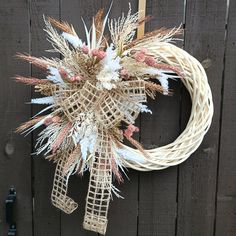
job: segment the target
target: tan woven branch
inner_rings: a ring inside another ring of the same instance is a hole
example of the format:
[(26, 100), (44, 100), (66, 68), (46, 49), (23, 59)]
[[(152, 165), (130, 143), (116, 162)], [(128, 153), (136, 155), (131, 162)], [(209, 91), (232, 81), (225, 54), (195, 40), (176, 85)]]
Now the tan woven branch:
[[(146, 160), (143, 163), (126, 160), (124, 160), (125, 166), (134, 169), (141, 171), (146, 171), (159, 170), (182, 163), (184, 161), (198, 148), (210, 126), (213, 114), (213, 105), (212, 96), (205, 71), (199, 61), (198, 61), (185, 51), (169, 43), (159, 43), (155, 46), (151, 47), (147, 46), (149, 51), (158, 58), (162, 58), (163, 62), (181, 69), (184, 73), (181, 80), (189, 93), (192, 101), (192, 105), (191, 114), (187, 125), (185, 129), (175, 141), (167, 145), (149, 150), (146, 150), (150, 157), (149, 159), (142, 157)], [(123, 144), (120, 144), (125, 148), (143, 155), (139, 151), (131, 148)]]

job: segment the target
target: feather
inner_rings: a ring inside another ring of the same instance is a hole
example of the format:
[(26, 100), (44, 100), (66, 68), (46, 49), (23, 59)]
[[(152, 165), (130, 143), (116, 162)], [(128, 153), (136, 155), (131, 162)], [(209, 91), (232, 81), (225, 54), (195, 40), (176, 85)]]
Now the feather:
[(163, 88), (163, 94), (166, 95), (168, 94), (169, 87), (168, 76), (164, 75), (160, 76), (162, 77), (157, 77), (157, 79), (158, 79), (160, 83)]
[(143, 113), (148, 113), (152, 114), (152, 112), (147, 106), (147, 105), (142, 104), (138, 104), (138, 105), (140, 108), (140, 112)]
[(73, 35), (69, 33), (65, 32), (63, 32), (62, 35), (74, 48), (81, 47), (82, 47), (83, 44), (81, 40), (77, 35)]
[(48, 77), (46, 78), (54, 83), (58, 83), (65, 84), (62, 78), (61, 77), (61, 76), (57, 68), (52, 67), (48, 67), (48, 68), (50, 75), (46, 76)]
[(53, 96), (49, 96), (51, 97), (47, 97), (39, 98), (31, 99), (31, 102), (29, 103), (34, 104), (54, 104), (54, 100)]

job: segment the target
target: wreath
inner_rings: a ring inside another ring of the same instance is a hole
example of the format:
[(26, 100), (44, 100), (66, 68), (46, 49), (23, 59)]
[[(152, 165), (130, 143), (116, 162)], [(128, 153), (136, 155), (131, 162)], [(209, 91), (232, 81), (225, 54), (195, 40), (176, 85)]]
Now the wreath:
[[(123, 15), (117, 19), (108, 19), (108, 13), (104, 16), (104, 11), (100, 9), (92, 21), (92, 26), (88, 29), (83, 20), (86, 37), (85, 42), (77, 35), (73, 27), (66, 22), (60, 22), (53, 18), (45, 18), (47, 38), (54, 48), (50, 51), (60, 53), (63, 58), (39, 58), (24, 54), (17, 54), (18, 57), (29, 62), (45, 71), (47, 77), (43, 79), (29, 77), (17, 76), (16, 80), (25, 84), (33, 86), (43, 97), (31, 99), (31, 104), (42, 104), (47, 106), (30, 120), (18, 127), (17, 132), (28, 134), (41, 126), (45, 127), (38, 135), (36, 143), (36, 155), (43, 153), (47, 159), (57, 162), (51, 197), (52, 204), (68, 214), (72, 213), (78, 206), (76, 202), (67, 195), (68, 181), (70, 176), (74, 174), (82, 175), (86, 171), (90, 171), (90, 176), (83, 227), (105, 235), (107, 223), (107, 214), (110, 200), (113, 195), (121, 198), (120, 192), (113, 184), (114, 178), (122, 183), (126, 167), (142, 171), (158, 170), (179, 164), (188, 158), (199, 146), (211, 123), (213, 112), (212, 96), (205, 71), (199, 62), (185, 51), (172, 44), (182, 32), (181, 27), (171, 29), (161, 28), (145, 34), (141, 37), (134, 39), (137, 28), (149, 20), (149, 17), (138, 18), (138, 13), (131, 14), (131, 7), (127, 15)], [(155, 98), (156, 94), (160, 93), (168, 96), (174, 92), (169, 89), (168, 82), (172, 78), (181, 80), (191, 96), (192, 104), (192, 109), (189, 121), (184, 131), (173, 143), (153, 149), (145, 150), (140, 143), (133, 138), (133, 133), (140, 131), (135, 125), (135, 120), (141, 112), (152, 113), (147, 104), (147, 97)], [(134, 148), (124, 145), (123, 140), (128, 140)], [(104, 34), (106, 24), (109, 29), (109, 36)]]

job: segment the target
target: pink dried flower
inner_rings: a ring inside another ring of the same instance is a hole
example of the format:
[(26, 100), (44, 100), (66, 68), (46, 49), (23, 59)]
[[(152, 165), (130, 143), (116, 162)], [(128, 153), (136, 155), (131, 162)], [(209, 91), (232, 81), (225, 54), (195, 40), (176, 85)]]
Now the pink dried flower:
[(154, 58), (150, 56), (148, 56), (146, 57), (144, 62), (149, 66), (154, 67), (156, 64), (156, 62)]
[(125, 76), (129, 75), (128, 74), (128, 71), (127, 70), (123, 68), (120, 72), (120, 75)]
[(147, 49), (145, 48), (141, 48), (140, 51), (141, 52), (145, 54), (147, 53)]
[(52, 122), (52, 117), (49, 117), (44, 120), (44, 125), (48, 126), (48, 125), (52, 124), (53, 120)]
[(93, 49), (92, 52), (92, 54), (94, 57), (98, 55), (99, 51), (98, 49)]
[(63, 68), (59, 70), (60, 75), (64, 78), (66, 78), (68, 75), (66, 71), (65, 71)]
[(54, 116), (52, 119), (52, 122), (55, 123), (59, 123), (61, 120), (62, 119), (58, 116)]
[(99, 51), (97, 55), (97, 57), (100, 61), (101, 60), (106, 56), (106, 53), (104, 51), (100, 50)]
[(134, 132), (138, 132), (139, 130), (139, 128), (131, 124), (130, 124), (124, 132), (124, 136), (129, 137), (129, 138), (132, 137)]
[(100, 60), (102, 60), (106, 55), (107, 54), (103, 51), (98, 49), (94, 49), (92, 50), (92, 54), (95, 58), (96, 57)]
[(83, 80), (83, 78), (77, 75), (78, 76), (72, 76), (70, 79), (71, 82), (79, 81)]
[(70, 81), (75, 82), (77, 80), (76, 76), (74, 76), (70, 78)]
[(82, 46), (82, 51), (83, 53), (88, 54), (89, 50), (87, 46), (85, 45)]
[(138, 53), (137, 51), (134, 55), (134, 59), (138, 62), (144, 62), (145, 61), (145, 57), (146, 57), (144, 52), (140, 51)]

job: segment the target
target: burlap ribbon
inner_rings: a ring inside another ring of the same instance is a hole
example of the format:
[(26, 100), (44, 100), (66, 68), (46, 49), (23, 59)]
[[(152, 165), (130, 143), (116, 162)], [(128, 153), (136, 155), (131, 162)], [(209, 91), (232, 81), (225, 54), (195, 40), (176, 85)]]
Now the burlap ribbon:
[[(94, 112), (98, 129), (98, 134), (93, 156), (90, 165), (90, 178), (86, 202), (85, 216), (83, 225), (85, 229), (91, 230), (105, 235), (107, 224), (107, 219), (108, 209), (112, 191), (112, 163), (111, 165), (112, 155), (111, 138), (109, 131), (122, 121), (128, 124), (133, 123), (140, 111), (139, 102), (146, 102), (145, 82), (142, 80), (131, 81), (127, 81), (121, 82), (122, 89), (117, 88), (115, 91), (104, 91), (100, 90), (90, 81), (86, 81), (82, 88), (77, 88), (69, 90), (65, 89), (57, 89), (54, 93), (56, 102), (68, 120), (72, 123), (78, 120), (78, 114), (88, 112)], [(67, 196), (67, 186), (68, 180), (73, 171), (65, 171), (73, 167), (73, 162), (76, 157), (81, 155), (80, 151), (75, 151), (76, 147), (71, 144), (71, 148), (65, 151), (60, 157), (56, 168), (52, 193), (51, 198), (54, 205), (68, 214), (74, 211), (77, 207), (77, 203)]]
[(107, 224), (107, 217), (109, 204), (111, 196), (112, 180), (111, 157), (112, 156), (111, 149), (111, 140), (106, 130), (100, 130), (98, 139), (98, 143), (95, 154), (92, 161), (92, 167), (90, 170), (90, 178), (88, 192), (86, 200), (86, 206), (83, 226), (86, 229), (94, 231), (105, 235)]

